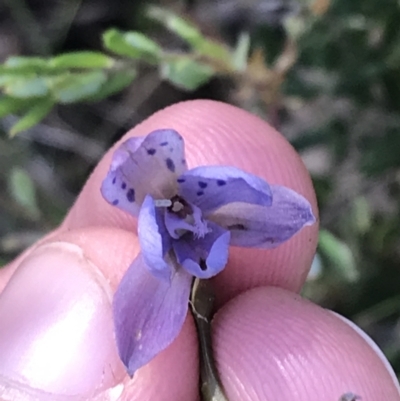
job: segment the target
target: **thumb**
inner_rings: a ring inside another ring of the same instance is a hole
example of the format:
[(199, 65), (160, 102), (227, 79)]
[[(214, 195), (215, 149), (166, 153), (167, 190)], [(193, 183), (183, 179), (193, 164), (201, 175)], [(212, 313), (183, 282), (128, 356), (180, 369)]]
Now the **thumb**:
[[(111, 302), (113, 293), (122, 272), (139, 250), (134, 234), (115, 228), (88, 228), (55, 235), (32, 250), (22, 261), (0, 296), (0, 401), (29, 400), (72, 400), (117, 400), (129, 395), (129, 400), (156, 400), (196, 399), (197, 357), (193, 323), (188, 319), (180, 335), (172, 345), (136, 374), (134, 380), (129, 380), (117, 353), (113, 331)], [(105, 271), (114, 272), (105, 276)], [(168, 385), (170, 391), (163, 391)]]

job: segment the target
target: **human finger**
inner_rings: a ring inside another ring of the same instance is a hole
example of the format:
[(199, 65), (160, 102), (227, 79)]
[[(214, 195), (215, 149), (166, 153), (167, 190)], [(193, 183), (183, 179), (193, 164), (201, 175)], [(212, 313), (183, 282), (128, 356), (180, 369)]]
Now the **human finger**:
[(273, 287), (261, 287), (242, 294), (224, 306), (218, 313), (213, 324), (214, 333), (213, 337), (214, 351), (222, 382), (226, 391), (229, 401), (255, 401), (259, 400), (300, 401), (338, 401), (342, 395), (349, 393), (359, 396), (362, 401), (388, 400), (395, 401), (400, 400), (399, 385), (390, 365), (374, 343), (353, 324), (326, 310), (303, 299), (297, 294)]
[[(33, 250), (20, 264), (0, 296), (0, 400), (9, 401), (22, 400), (59, 401), (105, 400), (161, 400), (165, 401), (195, 399), (197, 392), (197, 348), (192, 320), (189, 316), (176, 340), (145, 367), (136, 373), (133, 380), (129, 380), (116, 349), (112, 319), (112, 296), (126, 267), (138, 253), (137, 239), (132, 233), (114, 228), (93, 227), (68, 231), (52, 237)], [(178, 380), (184, 376), (186, 380)]]

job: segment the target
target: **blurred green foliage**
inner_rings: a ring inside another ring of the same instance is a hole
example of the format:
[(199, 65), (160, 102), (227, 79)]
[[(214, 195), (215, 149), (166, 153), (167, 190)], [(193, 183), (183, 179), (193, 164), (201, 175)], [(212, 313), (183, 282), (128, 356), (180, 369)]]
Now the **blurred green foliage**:
[[(190, 48), (189, 52), (174, 52), (165, 50), (153, 40), (141, 32), (129, 31), (125, 32), (112, 28), (103, 33), (103, 47), (111, 53), (110, 55), (96, 51), (77, 51), (46, 58), (17, 56), (9, 57), (0, 67), (0, 87), (4, 95), (0, 98), (0, 117), (17, 112), (22, 112), (22, 118), (9, 130), (12, 136), (37, 124), (50, 112), (56, 103), (65, 104), (83, 101), (98, 101), (122, 90), (133, 82), (140, 63), (158, 66), (161, 78), (169, 81), (181, 89), (192, 91), (205, 83), (218, 73), (223, 74), (239, 73), (243, 68), (244, 59), (237, 51), (206, 37), (194, 26), (175, 14), (164, 9), (153, 6), (148, 8), (148, 15), (162, 24), (189, 44)], [(242, 53), (247, 54), (248, 41), (240, 41), (238, 50)]]
[[(51, 160), (52, 172), (47, 181), (39, 182), (27, 161), (34, 158), (42, 162), (42, 154), (17, 136), (18, 149), (5, 139), (0, 139), (0, 163), (5, 175), (0, 178), (10, 189), (8, 198), (0, 194), (0, 203), (6, 207), (3, 227), (19, 227), (22, 221), (9, 217), (23, 215), (25, 231), (0, 232), (1, 259), (7, 260), (20, 249), (14, 244), (27, 244), (58, 223), (87, 175), (88, 168), (102, 152), (86, 155), (81, 149), (98, 149), (91, 134), (100, 136), (89, 122), (85, 138), (77, 138), (48, 127), (45, 117), (52, 117), (59, 104), (66, 110), (75, 103), (100, 105), (112, 95), (127, 93), (132, 87), (142, 103), (156, 103), (149, 82), (162, 87), (161, 80), (170, 83), (159, 98), (164, 98), (176, 88), (197, 97), (208, 97), (219, 78), (226, 90), (214, 97), (243, 107), (271, 122), (287, 137), (303, 157), (312, 175), (320, 207), (321, 229), (318, 253), (310, 276), (303, 290), (305, 296), (350, 318), (368, 332), (388, 356), (396, 371), (400, 375), (400, 343), (398, 333), (400, 314), (400, 65), (400, 4), (398, 0), (379, 2), (372, 0), (298, 0), (297, 6), (280, 14), (266, 15), (261, 6), (262, 0), (251, 2), (232, 0), (237, 6), (237, 14), (224, 15), (210, 0), (198, 3), (180, 16), (170, 8), (146, 7), (139, 13), (141, 30), (109, 26), (102, 36), (102, 43), (94, 50), (68, 49), (56, 56), (10, 56), (0, 67), (0, 117), (15, 116), (5, 129), (12, 135), (26, 130), (41, 141), (50, 141), (53, 134), (71, 153), (58, 153)], [(71, 192), (62, 185), (50, 185), (58, 180), (73, 183)], [(70, 163), (71, 154), (80, 159), (87, 158), (86, 164), (75, 159)], [(134, 101), (130, 97), (124, 106), (130, 108)], [(70, 200), (64, 204), (60, 200), (59, 193)], [(75, 120), (81, 110), (71, 109)], [(105, 102), (108, 114), (110, 104)]]

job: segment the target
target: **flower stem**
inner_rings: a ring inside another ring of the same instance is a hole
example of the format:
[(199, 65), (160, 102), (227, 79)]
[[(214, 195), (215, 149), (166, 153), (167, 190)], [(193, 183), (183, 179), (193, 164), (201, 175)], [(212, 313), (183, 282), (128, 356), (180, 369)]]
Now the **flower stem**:
[(211, 326), (210, 322), (213, 315), (213, 308), (215, 296), (210, 280), (202, 280), (195, 278), (192, 288), (190, 302), (192, 313), (195, 320), (199, 340), (200, 356), (200, 373), (201, 391), (204, 401), (228, 401), (223, 389), (215, 363), (213, 355), (211, 331)]

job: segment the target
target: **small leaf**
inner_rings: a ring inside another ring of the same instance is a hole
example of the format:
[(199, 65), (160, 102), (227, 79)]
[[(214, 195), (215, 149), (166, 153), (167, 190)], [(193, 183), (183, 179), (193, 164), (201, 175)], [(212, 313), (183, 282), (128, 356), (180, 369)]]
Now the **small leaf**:
[(100, 89), (107, 79), (105, 72), (99, 70), (95, 71), (80, 73), (66, 73), (57, 77), (50, 79), (49, 83), (53, 96), (61, 103), (71, 103), (80, 101), (96, 94)]
[(0, 70), (0, 86), (5, 86), (11, 82), (16, 79), (15, 75), (13, 75), (7, 72), (3, 71)]
[(123, 33), (115, 29), (110, 29), (103, 34), (103, 38), (104, 46), (111, 51), (119, 55), (137, 59), (142, 57), (147, 58), (158, 58), (162, 52), (162, 50), (157, 43), (141, 33), (137, 32), (131, 32)]
[(363, 196), (359, 196), (354, 199), (351, 209), (350, 217), (353, 227), (358, 234), (362, 235), (367, 233), (370, 229), (372, 224), (372, 220), (370, 207), (367, 199)]
[(1, 97), (0, 98), (0, 118), (2, 118), (10, 114), (12, 114), (26, 108), (36, 100), (26, 99), (16, 98), (8, 96), (3, 96)]
[(250, 35), (246, 32), (242, 32), (239, 37), (238, 42), (232, 56), (232, 63), (234, 68), (238, 71), (245, 71), (247, 66), (247, 62), (249, 57), (250, 43)]
[(232, 64), (232, 56), (230, 52), (226, 46), (222, 44), (215, 41), (204, 38), (195, 45), (191, 47), (199, 54), (203, 55), (212, 59), (220, 60), (226, 63)]
[(357, 281), (359, 277), (359, 273), (357, 269), (353, 253), (346, 243), (335, 237), (333, 234), (326, 230), (321, 230), (319, 236), (319, 252), (328, 260), (332, 267), (348, 281), (353, 282)]
[(11, 172), (9, 179), (9, 186), (11, 194), (15, 201), (27, 211), (30, 217), (36, 220), (40, 217), (40, 213), (39, 209), (37, 205), (35, 187), (30, 177), (25, 170), (19, 167), (14, 167)]
[(135, 78), (138, 73), (134, 70), (127, 71), (119, 71), (108, 77), (106, 81), (102, 86), (97, 93), (90, 97), (88, 100), (93, 101), (98, 101), (108, 97), (121, 91), (131, 84)]
[(15, 97), (24, 98), (40, 97), (45, 96), (48, 92), (48, 88), (46, 84), (46, 80), (42, 77), (36, 76), (15, 76), (7, 82), (3, 84), (4, 86), (4, 92), (8, 95)]
[(179, 36), (187, 42), (193, 46), (195, 46), (203, 40), (203, 36), (200, 31), (195, 25), (191, 24), (175, 14), (167, 10), (160, 7), (152, 6), (148, 8), (148, 16), (160, 22), (168, 29), (172, 32)]
[(162, 23), (166, 28), (180, 37), (192, 46), (192, 47), (198, 54), (224, 61), (225, 62), (229, 62), (231, 58), (231, 55), (227, 47), (222, 44), (212, 40), (207, 39), (196, 26), (190, 23), (181, 17), (169, 11), (162, 8), (153, 6), (148, 8), (148, 15), (152, 18)]
[(49, 98), (45, 98), (47, 99), (42, 99), (35, 102), (35, 103), (17, 123), (13, 125), (9, 133), (12, 138), (14, 136), (18, 133), (28, 129), (37, 124), (47, 116), (51, 110), (54, 105), (54, 101)]
[(10, 70), (17, 72), (30, 73), (39, 73), (48, 71), (48, 65), (47, 60), (42, 58), (36, 57), (16, 56), (12, 56), (7, 59), (3, 65), (5, 67)]
[(198, 62), (188, 58), (181, 57), (181, 58), (168, 61), (164, 61), (161, 65), (161, 77), (168, 80), (178, 87), (182, 89), (191, 91), (206, 83), (215, 73), (212, 67)]
[(90, 51), (77, 51), (79, 52), (74, 52), (62, 54), (53, 58), (49, 62), (50, 66), (61, 68), (76, 68), (80, 69), (93, 68), (109, 68), (113, 66), (114, 60), (110, 57), (100, 52)]
[(157, 43), (146, 36), (138, 32), (126, 32), (124, 36), (125, 41), (140, 54), (145, 54), (152, 55), (158, 58), (161, 55), (162, 51), (161, 47)]

